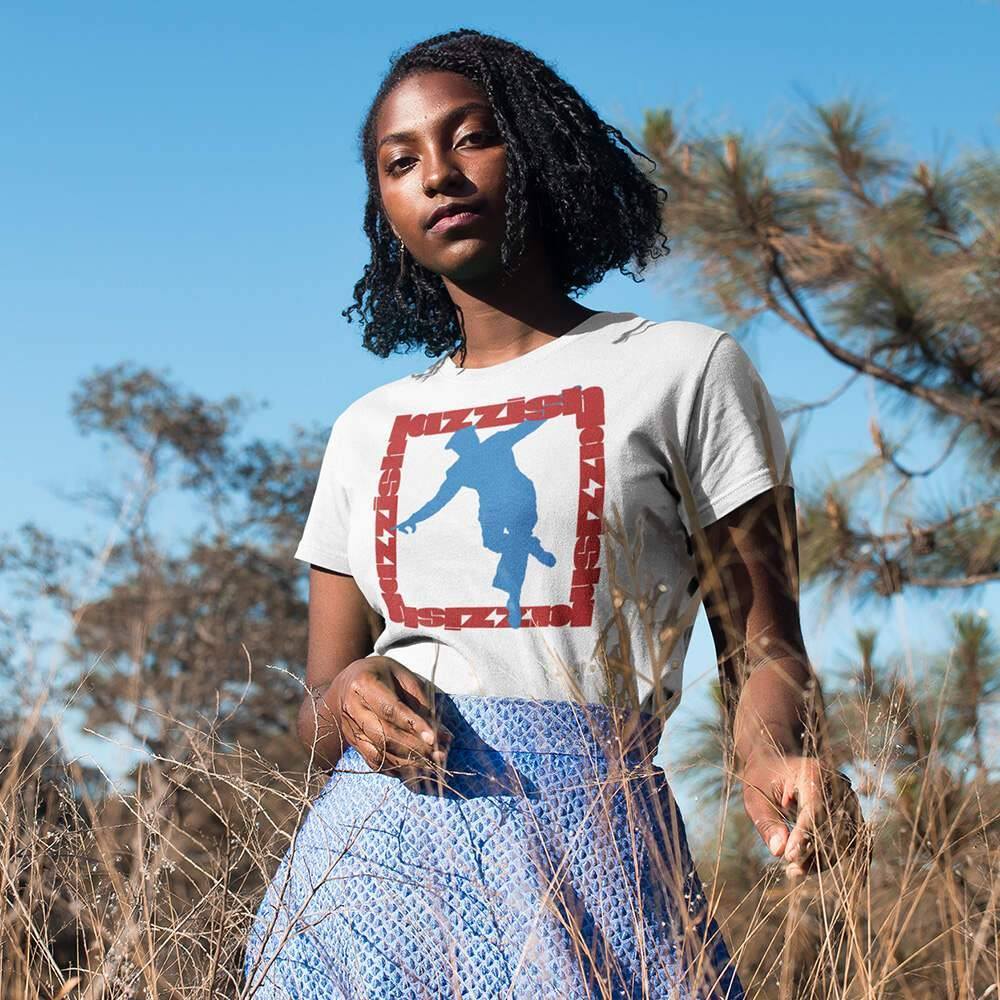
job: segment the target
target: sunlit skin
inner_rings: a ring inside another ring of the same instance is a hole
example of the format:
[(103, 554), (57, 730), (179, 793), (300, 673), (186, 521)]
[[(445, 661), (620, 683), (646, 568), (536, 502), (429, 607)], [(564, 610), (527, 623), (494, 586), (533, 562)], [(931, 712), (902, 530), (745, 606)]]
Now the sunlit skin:
[[(382, 207), (391, 228), (417, 262), (438, 275), (464, 318), (467, 348), (465, 367), (484, 367), (518, 357), (561, 335), (594, 313), (557, 289), (541, 242), (533, 232), (513, 275), (505, 281), (499, 260), (504, 228), (506, 149), (485, 95), (477, 84), (453, 72), (435, 71), (412, 75), (397, 85), (384, 102), (376, 122), (376, 161)], [(788, 488), (764, 493), (706, 527), (697, 557), (705, 601), (722, 670), (732, 669), (734, 636), (737, 645), (768, 635), (774, 651), (743, 686), (733, 713), (738, 772), (743, 781), (745, 810), (771, 853), (784, 859), (788, 875), (801, 875), (823, 866), (814, 845), (820, 829), (830, 853), (853, 836), (859, 811), (855, 795), (823, 761), (803, 755), (796, 715), (808, 671), (799, 625), (797, 580), (784, 553), (797, 550), (793, 493)], [(446, 201), (483, 199), (483, 213), (472, 224), (431, 233), (425, 225), (429, 212)], [(831, 831), (822, 791), (832, 772), (837, 799), (846, 804), (846, 819)], [(735, 571), (712, 576), (703, 553), (727, 553)], [(728, 627), (720, 628), (720, 608), (728, 608)], [(630, 723), (625, 742), (638, 731)], [(658, 741), (659, 732), (640, 739)]]
[[(489, 366), (519, 356), (566, 332), (594, 313), (557, 289), (540, 239), (532, 232), (514, 273), (507, 282), (499, 264), (504, 231), (506, 151), (486, 97), (478, 85), (457, 73), (438, 71), (411, 75), (394, 88), (382, 105), (376, 123), (376, 153), (381, 201), (391, 228), (417, 262), (439, 275), (464, 318), (467, 348), (465, 367)], [(451, 200), (466, 201), (474, 198), (485, 200), (483, 214), (470, 226), (428, 233), (424, 221), (434, 208)]]
[(748, 671), (732, 715), (736, 771), (742, 782), (745, 811), (772, 855), (783, 859), (787, 876), (802, 876), (845, 858), (854, 862), (861, 857), (859, 835), (863, 818), (857, 795), (821, 746), (820, 756), (804, 753), (802, 716), (809, 697), (805, 694), (812, 673), (801, 631), (798, 601), (799, 559), (794, 494), (789, 486), (779, 486), (754, 498), (705, 527), (695, 535), (695, 556), (704, 605), (717, 650), (720, 673), (735, 678)]

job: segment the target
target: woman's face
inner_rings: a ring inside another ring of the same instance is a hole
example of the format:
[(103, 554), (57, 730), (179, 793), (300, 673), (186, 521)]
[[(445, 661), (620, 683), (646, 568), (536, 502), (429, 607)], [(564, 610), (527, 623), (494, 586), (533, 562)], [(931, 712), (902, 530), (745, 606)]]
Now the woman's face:
[[(376, 119), (375, 155), (382, 207), (394, 231), (421, 266), (456, 281), (480, 278), (498, 270), (504, 230), (506, 152), (490, 107), (479, 85), (461, 75), (450, 71), (430, 71), (411, 74), (388, 94)], [(450, 202), (469, 203), (476, 211), (473, 216), (431, 229), (428, 225), (431, 212)]]

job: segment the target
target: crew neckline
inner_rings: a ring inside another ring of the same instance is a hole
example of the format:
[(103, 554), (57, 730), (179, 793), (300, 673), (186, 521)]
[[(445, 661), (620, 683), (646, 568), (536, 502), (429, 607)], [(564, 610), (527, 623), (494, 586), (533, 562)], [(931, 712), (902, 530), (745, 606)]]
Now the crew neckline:
[(535, 363), (551, 355), (561, 348), (610, 318), (619, 314), (610, 311), (598, 310), (564, 333), (521, 355), (504, 361), (481, 367), (467, 368), (457, 365), (447, 353), (443, 356), (440, 370), (446, 371), (451, 378), (461, 377), (464, 381), (483, 378), (491, 374), (506, 373)]

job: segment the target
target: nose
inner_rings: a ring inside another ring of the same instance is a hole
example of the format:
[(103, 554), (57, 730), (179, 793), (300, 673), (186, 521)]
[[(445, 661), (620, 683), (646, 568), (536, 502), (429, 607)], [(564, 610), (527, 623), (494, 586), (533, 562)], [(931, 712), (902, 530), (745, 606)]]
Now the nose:
[(450, 149), (432, 149), (425, 154), (422, 177), (424, 190), (429, 194), (439, 191), (453, 189), (461, 185), (465, 178), (452, 156)]

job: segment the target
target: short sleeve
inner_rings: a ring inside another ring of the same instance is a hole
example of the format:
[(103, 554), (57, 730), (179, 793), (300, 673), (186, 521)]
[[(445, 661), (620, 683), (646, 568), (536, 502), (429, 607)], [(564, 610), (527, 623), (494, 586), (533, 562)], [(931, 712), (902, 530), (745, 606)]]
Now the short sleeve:
[[(703, 528), (774, 485), (785, 484), (794, 487), (789, 456), (782, 425), (772, 400), (758, 372), (742, 346), (728, 333), (723, 332), (713, 345), (704, 366), (686, 428), (684, 460), (699, 521)], [(681, 502), (679, 513), (687, 531), (691, 533), (687, 510)]]
[(333, 423), (324, 454), (314, 494), (300, 541), (294, 554), (294, 558), (342, 573), (349, 573), (348, 544), (350, 522), (349, 477), (343, 415)]

